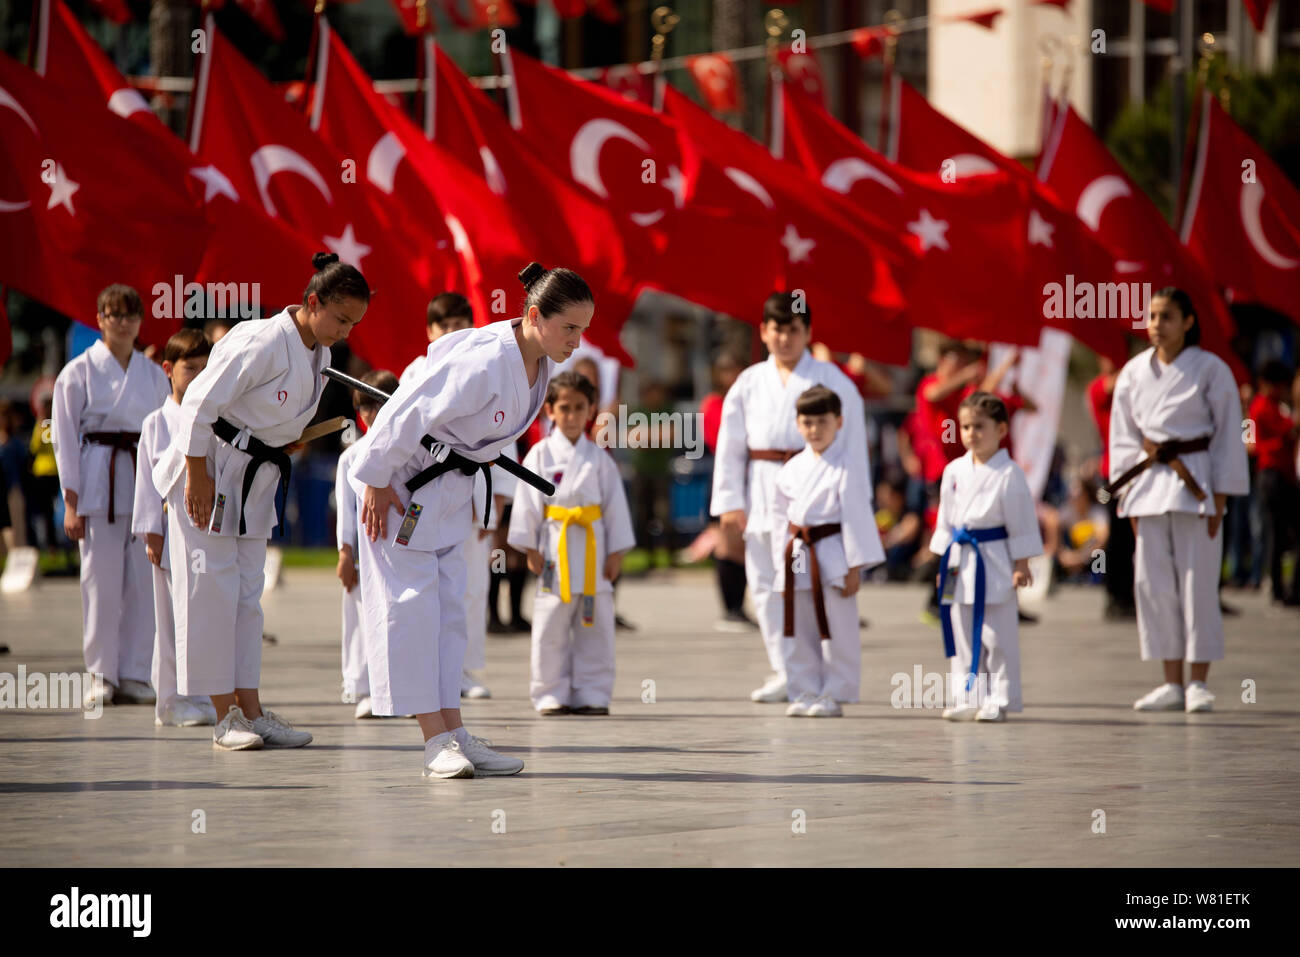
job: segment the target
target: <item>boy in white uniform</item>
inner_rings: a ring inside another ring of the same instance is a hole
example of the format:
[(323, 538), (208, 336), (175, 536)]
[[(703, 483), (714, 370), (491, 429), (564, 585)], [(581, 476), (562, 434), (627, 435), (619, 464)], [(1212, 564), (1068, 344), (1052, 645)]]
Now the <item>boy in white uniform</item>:
[(512, 513), (507, 543), (526, 554), (530, 570), (539, 577), (533, 612), (530, 695), (535, 709), (544, 715), (569, 714), (608, 715), (615, 675), (615, 620), (612, 583), (618, 576), (623, 555), (636, 544), (622, 478), (612, 457), (584, 434), (595, 406), (596, 389), (590, 381), (573, 371), (555, 375), (548, 388), (545, 412), (554, 427), (549, 435), (529, 450), (523, 466), (557, 484), (556, 492), (548, 505), (535, 487), (520, 485)]
[[(344, 590), (342, 598), (342, 703), (355, 705), (354, 718), (361, 719), (373, 717), (370, 700), (367, 659), (362, 622), (362, 603), (357, 561), (358, 543), (357, 497), (346, 476), (356, 455), (358, 442), (353, 442), (339, 457), (335, 476), (336, 533), (339, 555), (336, 571)], [(353, 402), (361, 421), (367, 430), (372, 426), (381, 403), (373, 397), (353, 390)], [(398, 386), (398, 378), (388, 370), (373, 370), (364, 375), (360, 381), (391, 394)]]
[(84, 654), (87, 672), (104, 676), (85, 696), (88, 709), (108, 703), (155, 703), (156, 697), (149, 685), (154, 637), (154, 621), (148, 558), (131, 533), (137, 446), (144, 418), (160, 406), (169, 392), (166, 376), (158, 366), (134, 349), (142, 317), (142, 303), (136, 290), (115, 283), (98, 295), (97, 320), (104, 337), (61, 370), (54, 385), (52, 442), (66, 508), (64, 527), (69, 539), (79, 542)]
[[(770, 358), (743, 370), (725, 397), (716, 451), (710, 512), (726, 527), (744, 534), (746, 578), (773, 674), (750, 697), (757, 702), (785, 702), (788, 696), (782, 649), (783, 611), (780, 597), (774, 593), (773, 534), (780, 532), (771, 519), (772, 486), (781, 465), (802, 449), (804, 443), (797, 429), (795, 403), (799, 395), (816, 384), (828, 387), (840, 397), (843, 411), (845, 452), (856, 460), (855, 471), (870, 475), (863, 401), (852, 381), (833, 364), (814, 359), (808, 351), (811, 315), (803, 299), (788, 293), (774, 293), (766, 300), (760, 333)], [(870, 504), (870, 483), (861, 493)]]
[[(1249, 493), (1249, 471), (1241, 431), (1242, 412), (1238, 390), (1229, 367), (1219, 358), (1199, 348), (1200, 322), (1186, 293), (1170, 286), (1151, 296), (1147, 328), (1152, 347), (1130, 360), (1117, 376), (1110, 422), (1110, 481), (1106, 494), (1120, 493), (1118, 516), (1136, 520), (1135, 590), (1142, 661), (1161, 659), (1166, 682), (1133, 704), (1136, 710), (1211, 711), (1214, 698), (1206, 686), (1210, 663), (1224, 657), (1224, 634), (1218, 595), (1223, 543), (1220, 527), (1227, 497)], [(1190, 663), (1190, 680), (1184, 692), (1184, 660)]]
[[(433, 297), (426, 308), (426, 334), (430, 344), (436, 342), (441, 336), (464, 329), (474, 328), (472, 306), (465, 296), (455, 292), (444, 292)], [(420, 374), (427, 360), (427, 349), (408, 364), (399, 377), (399, 383), (404, 384)]]
[(1022, 470), (999, 445), (1010, 427), (1006, 403), (990, 393), (978, 391), (965, 398), (958, 407), (960, 437), (967, 454), (947, 464), (942, 475), (939, 512), (929, 549), (942, 558), (937, 582), (946, 655), (951, 659), (952, 700), (942, 715), (947, 720), (1002, 722), (1007, 712), (1022, 712), (1018, 635), (1018, 607), (1014, 589), (1033, 584), (1027, 559), (1042, 553), (1043, 547), (1033, 498)]
[(796, 403), (797, 425), (807, 447), (783, 466), (774, 481), (771, 511), (775, 590), (783, 595), (783, 658), (790, 702), (786, 716), (841, 717), (841, 704), (859, 701), (861, 646), (856, 595), (864, 569), (885, 560), (869, 496), (862, 494), (871, 484), (859, 458), (848, 453), (842, 429), (842, 403), (835, 391), (816, 385), (800, 395)]
[(361, 538), (363, 604), (373, 709), (376, 714), (415, 713), (425, 740), (424, 776), (459, 778), (483, 774), (515, 774), (524, 762), (497, 753), (463, 727), (459, 705), (466, 644), (464, 543), (469, 533), (474, 472), (487, 470), (500, 452), (525, 430), (542, 407), (553, 362), (570, 354), (595, 309), (587, 283), (567, 269), (545, 270), (534, 262), (519, 274), (528, 292), (523, 317), (444, 336), (431, 345), (423, 371), (400, 388), (382, 407), (373, 427), (362, 440), (349, 478), (362, 499), (360, 519), (367, 532)]
[(294, 444), (316, 413), (323, 389), (322, 370), (330, 364), (328, 347), (346, 338), (367, 309), (370, 289), (359, 272), (333, 254), (317, 253), (313, 258), (314, 273), (299, 304), (266, 320), (241, 322), (214, 346), (207, 367), (187, 389), (173, 443), (154, 470), (155, 486), (167, 496), (176, 634), (178, 687), (182, 694), (209, 694), (221, 720), (214, 730), (213, 747), (218, 750), (245, 750), (266, 747), (302, 747), (312, 738), (261, 705), (259, 693), (263, 623), (261, 604), (267, 541), (277, 523), (277, 493), (287, 489)]
[(131, 532), (144, 541), (148, 560), (152, 565), (155, 630), (152, 683), (156, 693), (155, 724), (161, 726), (216, 725), (217, 716), (210, 700), (202, 696), (181, 696), (177, 690), (176, 645), (171, 588), (171, 561), (165, 543), (166, 519), (164, 498), (153, 485), (153, 469), (169, 445), (178, 425), (182, 400), (190, 382), (206, 367), (211, 345), (202, 332), (196, 329), (182, 329), (169, 338), (164, 350), (163, 371), (171, 383), (171, 393), (162, 406), (147, 416), (142, 425), (137, 457)]

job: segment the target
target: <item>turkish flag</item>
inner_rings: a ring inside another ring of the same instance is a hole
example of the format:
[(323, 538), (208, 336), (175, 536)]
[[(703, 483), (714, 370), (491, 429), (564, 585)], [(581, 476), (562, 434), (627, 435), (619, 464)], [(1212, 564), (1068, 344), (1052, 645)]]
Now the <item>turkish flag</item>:
[(260, 205), (253, 206), (248, 195), (241, 197), (216, 167), (200, 162), (149, 108), (60, 0), (42, 0), (44, 11), (39, 42), (38, 70), (82, 111), (97, 112), (106, 108), (131, 121), (135, 135), (116, 144), (143, 157), (165, 152), (186, 170), (182, 180), (201, 209), (206, 226), (203, 260), (196, 275), (185, 274), (184, 279), (201, 283), (256, 282), (262, 304), (268, 307), (275, 303), (292, 302), (301, 296), (303, 266), (319, 248), (318, 242), (290, 228), (283, 220), (269, 218)]
[[(133, 286), (147, 303), (156, 282), (170, 282), (174, 275), (195, 276), (203, 253), (203, 217), (185, 183), (186, 167), (166, 153), (151, 155), (117, 147), (132, 140), (134, 126), (102, 108), (84, 112), (72, 109), (63, 91), (9, 57), (0, 55), (0, 225), (6, 237), (5, 254), (0, 259), (0, 282), (88, 324), (100, 290), (115, 282)], [(147, 307), (140, 334), (144, 344), (163, 345), (173, 327), (150, 320)]]
[[(529, 255), (516, 269), (533, 259), (549, 267), (564, 266), (582, 275), (596, 298), (596, 318), (585, 335), (602, 350), (630, 367), (635, 363), (619, 343), (618, 333), (632, 309), (638, 290), (626, 272), (625, 250), (612, 214), (574, 185), (550, 171), (534, 154), (533, 146), (512, 129), (502, 112), (482, 91), (474, 87), (431, 38), (425, 38), (426, 75), (434, 78), (426, 105), (426, 134), (435, 144), (485, 181), (489, 190), (513, 211), (513, 223), (520, 236), (525, 238)], [(517, 278), (505, 288), (516, 289)]]
[(619, 93), (628, 99), (650, 107), (654, 105), (654, 88), (655, 78), (654, 74), (640, 73), (633, 64), (622, 64), (602, 69), (599, 74), (599, 82), (609, 89)]
[[(1077, 217), (1117, 259), (1116, 270), (1126, 282), (1150, 283), (1152, 291), (1171, 285), (1185, 289), (1198, 309), (1204, 347), (1227, 358), (1233, 356), (1230, 346), (1236, 326), (1218, 291), (1207, 281), (1205, 266), (1188, 253), (1155, 205), (1128, 176), (1091, 129), (1067, 103), (1062, 105), (1047, 145), (1039, 173), (1064, 207), (1073, 211)], [(1134, 318), (1134, 335), (1144, 336), (1146, 302), (1142, 302), (1142, 313)]]
[[(553, 173), (581, 187), (585, 194), (610, 210), (627, 252), (627, 260), (635, 279), (708, 308), (757, 323), (776, 272), (773, 251), (754, 251), (751, 237), (766, 219), (734, 208), (710, 206), (707, 199), (689, 201), (683, 156), (674, 124), (661, 115), (593, 84), (580, 81), (511, 50), (505, 61), (512, 75), (516, 121), (531, 153), (543, 161)], [(703, 198), (718, 194), (702, 189)]]
[(1258, 32), (1262, 32), (1265, 27), (1265, 22), (1272, 4), (1272, 0), (1242, 0), (1254, 28)]
[(694, 80), (701, 96), (710, 109), (722, 112), (738, 112), (742, 107), (739, 82), (734, 62), (724, 54), (704, 54), (687, 58), (686, 65)]
[[(1035, 197), (1029, 178), (1001, 171), (951, 180), (892, 164), (805, 97), (785, 95), (783, 105), (786, 156), (833, 191), (842, 194), (864, 215), (878, 217), (905, 238), (918, 262), (898, 272), (909, 322), (957, 337), (1038, 345), (1042, 325), (1056, 326), (1072, 333), (1096, 350), (1122, 361), (1127, 355), (1123, 334), (1116, 325), (1049, 315), (1043, 286), (1065, 280), (1064, 260), (1092, 271), (1109, 265), (1097, 244), (1080, 244), (1057, 209)], [(1081, 281), (1084, 268), (1073, 269)]]
[(896, 95), (893, 102), (891, 143), (893, 147), (892, 159), (901, 165), (918, 171), (940, 176), (946, 173), (959, 178), (1000, 170), (1016, 176), (1029, 176), (1025, 167), (994, 149), (934, 108), (919, 92), (900, 78), (892, 85)]
[(91, 4), (103, 17), (119, 24), (124, 24), (130, 22), (132, 18), (129, 8), (125, 0), (91, 0)]
[(385, 195), (398, 197), (417, 222), (447, 224), (468, 283), (462, 291), (472, 301), (478, 325), (513, 315), (520, 269), (529, 262), (528, 242), (515, 228), (515, 214), (502, 198), (492, 193), (487, 183), (422, 135), (412, 120), (401, 110), (392, 106), (380, 95), (324, 17), (318, 24), (324, 38), (317, 61), (317, 86), (322, 107), (313, 113), (313, 125), (321, 136), (342, 155), (365, 157), (366, 178)]
[(967, 22), (991, 30), (995, 28), (997, 18), (1005, 12), (1002, 8), (992, 8), (987, 10), (963, 14), (956, 14), (943, 18), (948, 22)]
[(851, 36), (851, 44), (856, 54), (862, 59), (869, 59), (877, 57), (883, 54), (886, 40), (890, 37), (897, 35), (897, 31), (887, 27), (865, 27), (854, 30)]
[(414, 232), (399, 210), (366, 179), (365, 156), (345, 156), (328, 147), (310, 129), (305, 118), (278, 95), (267, 80), (243, 59), (207, 19), (208, 52), (200, 60), (191, 143), (202, 160), (217, 169), (241, 196), (257, 197), (268, 216), (285, 220), (363, 272), (374, 294), (366, 317), (349, 339), (352, 347), (374, 367), (401, 368), (427, 344), (424, 319), (428, 299), (439, 291), (462, 286), (461, 272), (449, 240), (441, 248)]
[[(510, 0), (442, 0), (443, 8), (456, 26), (462, 29), (480, 29), (490, 27), (511, 28), (519, 25), (518, 14)], [(490, 6), (495, 2), (497, 6), (495, 23), (490, 14)]]
[(1300, 193), (1260, 145), (1253, 141), (1226, 113), (1213, 95), (1206, 91), (1202, 95), (1202, 108), (1195, 165), (1183, 220), (1183, 239), (1207, 266), (1233, 302), (1255, 302), (1300, 320)]
[(392, 5), (396, 11), (402, 23), (405, 34), (414, 36), (436, 32), (436, 20), (434, 16), (432, 6), (433, 0), (391, 0)]
[(813, 51), (795, 52), (792, 47), (783, 47), (777, 50), (777, 59), (785, 78), (786, 85), (791, 85), (813, 98), (821, 105), (825, 106), (825, 82), (820, 64)]
[[(900, 319), (903, 301), (889, 266), (901, 260), (902, 250), (889, 251), (836, 209), (834, 196), (774, 157), (757, 142), (720, 122), (671, 87), (665, 96), (665, 113), (678, 123), (687, 152), (687, 178), (693, 195), (715, 205), (747, 211), (764, 219), (764, 230), (751, 236), (750, 248), (771, 250), (775, 263), (774, 287), (785, 291), (804, 290), (818, 327), (818, 338), (833, 349), (861, 353), (889, 363), (907, 364), (911, 351), (911, 331)], [(714, 164), (723, 174), (705, 181), (696, 175), (704, 164)], [(710, 189), (717, 189), (717, 195), (704, 195)]]
[(235, 0), (236, 4), (274, 41), (281, 42), (285, 39), (285, 31), (277, 12), (271, 0)]

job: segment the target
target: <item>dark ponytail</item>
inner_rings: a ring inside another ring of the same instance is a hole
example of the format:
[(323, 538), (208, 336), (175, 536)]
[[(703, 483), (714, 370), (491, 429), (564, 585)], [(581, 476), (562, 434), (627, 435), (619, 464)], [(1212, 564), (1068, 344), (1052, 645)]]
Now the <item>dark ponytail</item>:
[(317, 252), (311, 257), (314, 273), (303, 294), (303, 306), (307, 307), (308, 297), (314, 293), (320, 302), (332, 302), (347, 298), (354, 298), (368, 304), (371, 296), (371, 291), (364, 277), (356, 267), (342, 262), (336, 253)]
[(531, 262), (517, 275), (527, 292), (522, 309), (525, 315), (529, 307), (536, 305), (542, 317), (549, 317), (561, 312), (571, 305), (595, 302), (588, 284), (576, 273), (566, 268), (546, 269), (536, 262)]
[(1188, 294), (1179, 287), (1169, 286), (1161, 289), (1153, 294), (1152, 298), (1166, 298), (1177, 305), (1184, 318), (1190, 316), (1195, 319), (1194, 324), (1186, 331), (1184, 339), (1184, 346), (1199, 345), (1201, 340), (1201, 324), (1199, 316)]

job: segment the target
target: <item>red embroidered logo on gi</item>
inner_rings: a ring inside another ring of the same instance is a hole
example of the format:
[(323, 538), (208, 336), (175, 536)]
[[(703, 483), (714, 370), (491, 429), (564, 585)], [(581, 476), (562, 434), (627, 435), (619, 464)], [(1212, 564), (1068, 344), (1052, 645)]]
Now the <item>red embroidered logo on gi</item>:
[(558, 485), (561, 480), (563, 475), (563, 471), (561, 470), (553, 473), (551, 480), (552, 484)]
[(494, 416), (494, 424), (499, 424), (504, 421), (504, 411), (498, 410)]
[(278, 390), (277, 393), (277, 399), (280, 405), (283, 405), (287, 399), (288, 394), (286, 390)]

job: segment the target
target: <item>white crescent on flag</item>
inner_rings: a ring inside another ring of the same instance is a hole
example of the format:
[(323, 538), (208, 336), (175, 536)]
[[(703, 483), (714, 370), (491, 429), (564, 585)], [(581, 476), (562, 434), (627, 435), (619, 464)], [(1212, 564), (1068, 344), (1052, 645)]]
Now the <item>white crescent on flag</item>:
[(366, 171), (367, 179), (386, 194), (392, 195), (394, 191), (395, 177), (397, 168), (406, 154), (405, 149), (397, 135), (389, 130), (373, 146), (368, 157)]
[(1110, 202), (1118, 198), (1130, 196), (1131, 190), (1127, 183), (1118, 175), (1108, 174), (1099, 177), (1088, 184), (1080, 194), (1077, 204), (1076, 212), (1079, 219), (1095, 232), (1099, 230), (1100, 222), (1106, 208)]
[[(11, 110), (19, 116), (38, 139), (40, 138), (39, 130), (30, 116), (16, 99), (0, 86), (0, 108), (6, 108)], [(15, 202), (0, 199), (0, 212), (14, 212), (31, 206), (29, 201)]]
[(332, 198), (327, 185), (323, 178), (313, 165), (297, 152), (287, 147), (276, 145), (267, 145), (256, 150), (249, 159), (258, 189), (268, 215), (278, 218), (278, 213), (267, 191), (270, 179), (274, 174), (285, 171), (295, 172), (308, 179), (332, 206)]
[(864, 179), (877, 182), (896, 194), (902, 195), (903, 191), (896, 181), (880, 170), (858, 157), (846, 157), (837, 160), (828, 165), (822, 176), (822, 181), (825, 186), (842, 194), (848, 194), (856, 183)]
[(1261, 207), (1266, 194), (1262, 183), (1243, 183), (1240, 195), (1240, 212), (1242, 223), (1248, 239), (1259, 255), (1273, 267), (1282, 270), (1291, 270), (1300, 266), (1300, 261), (1285, 256), (1276, 250), (1264, 232), (1261, 217)]

